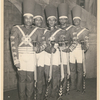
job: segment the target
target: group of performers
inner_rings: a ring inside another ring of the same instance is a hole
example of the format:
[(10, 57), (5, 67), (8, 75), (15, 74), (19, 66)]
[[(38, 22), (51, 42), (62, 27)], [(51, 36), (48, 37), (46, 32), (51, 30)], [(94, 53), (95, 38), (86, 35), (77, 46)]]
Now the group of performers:
[[(88, 41), (89, 39), (89, 30), (80, 26), (81, 20), (82, 10), (79, 6), (75, 6), (72, 10), (72, 17), (73, 25), (69, 25), (68, 22), (69, 21), (68, 16), (68, 6), (66, 3), (62, 3), (56, 7), (52, 5), (48, 4), (45, 8), (43, 13), (42, 9), (42, 6), (38, 4), (33, 0), (24, 0), (23, 3), (23, 18), (24, 24), (22, 25), (16, 25), (12, 27), (10, 38), (12, 55), (14, 64), (16, 66), (18, 75), (18, 84), (19, 96), (20, 100), (42, 100), (51, 98), (55, 100), (56, 100), (63, 95), (66, 95), (69, 91), (75, 90), (78, 92), (84, 91), (85, 89), (85, 79), (84, 79), (86, 74), (85, 61), (85, 54), (88, 49), (89, 45)], [(47, 26), (46, 28), (42, 28), (43, 18), (43, 14), (44, 12)]]

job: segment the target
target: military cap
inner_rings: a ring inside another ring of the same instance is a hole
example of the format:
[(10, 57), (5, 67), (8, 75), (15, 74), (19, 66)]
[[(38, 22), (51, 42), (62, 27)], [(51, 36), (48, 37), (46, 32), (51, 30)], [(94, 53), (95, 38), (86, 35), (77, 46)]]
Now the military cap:
[(34, 19), (38, 17), (41, 17), (42, 21), (43, 19), (43, 13), (42, 6), (36, 3), (35, 5), (34, 14)]
[(47, 21), (49, 18), (53, 18), (57, 19), (57, 8), (54, 6), (49, 4), (49, 5), (46, 6), (45, 10)]
[(59, 19), (62, 18), (68, 18), (68, 5), (65, 3), (61, 3), (58, 7), (58, 9)]
[(32, 16), (33, 18), (34, 14), (33, 16), (34, 11), (35, 10), (33, 10), (35, 5), (35, 1), (33, 0), (24, 0), (23, 3), (23, 16), (27, 16), (25, 15)]
[(72, 12), (73, 16), (73, 20), (76, 19), (80, 19), (81, 20), (82, 8), (79, 6), (75, 6), (74, 8), (73, 6)]

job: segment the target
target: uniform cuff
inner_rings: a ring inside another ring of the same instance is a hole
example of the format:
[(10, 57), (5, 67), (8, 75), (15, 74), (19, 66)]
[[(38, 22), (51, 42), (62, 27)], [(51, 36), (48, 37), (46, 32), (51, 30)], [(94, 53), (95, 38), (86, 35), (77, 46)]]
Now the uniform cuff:
[(15, 61), (14, 59), (14, 65), (16, 65), (20, 63), (19, 60), (20, 59), (16, 59)]

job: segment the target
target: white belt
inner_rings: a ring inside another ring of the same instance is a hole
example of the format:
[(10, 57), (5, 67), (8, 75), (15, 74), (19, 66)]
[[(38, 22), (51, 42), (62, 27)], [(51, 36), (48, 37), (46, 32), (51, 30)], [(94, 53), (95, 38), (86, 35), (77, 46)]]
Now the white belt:
[(34, 54), (33, 49), (32, 47), (18, 47), (18, 52), (21, 54)]

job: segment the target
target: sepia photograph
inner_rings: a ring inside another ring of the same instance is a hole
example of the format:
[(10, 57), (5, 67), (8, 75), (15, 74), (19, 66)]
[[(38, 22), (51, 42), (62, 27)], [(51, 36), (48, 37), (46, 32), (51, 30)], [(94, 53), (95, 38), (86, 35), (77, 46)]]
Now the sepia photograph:
[(3, 66), (2, 70), (3, 74), (3, 96), (2, 100), (97, 100), (97, 72), (98, 74), (97, 65), (97, 7), (97, 0), (2, 0), (3, 2), (3, 55)]

